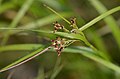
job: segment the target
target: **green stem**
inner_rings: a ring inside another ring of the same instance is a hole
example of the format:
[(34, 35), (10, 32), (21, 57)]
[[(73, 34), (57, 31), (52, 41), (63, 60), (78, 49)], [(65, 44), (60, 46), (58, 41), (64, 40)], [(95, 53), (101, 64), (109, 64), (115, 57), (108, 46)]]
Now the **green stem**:
[(71, 24), (67, 19), (62, 16), (54, 10), (48, 6), (44, 4), (45, 7), (47, 8), (60, 17), (69, 24)]
[(63, 29), (63, 30), (68, 33), (69, 33), (69, 29), (68, 31), (64, 26)]
[(85, 30), (99, 21), (108, 16), (120, 10), (120, 6), (117, 7), (112, 9), (108, 11), (103, 14), (102, 14), (96, 18), (86, 24), (80, 28), (79, 29), (80, 31), (84, 31)]

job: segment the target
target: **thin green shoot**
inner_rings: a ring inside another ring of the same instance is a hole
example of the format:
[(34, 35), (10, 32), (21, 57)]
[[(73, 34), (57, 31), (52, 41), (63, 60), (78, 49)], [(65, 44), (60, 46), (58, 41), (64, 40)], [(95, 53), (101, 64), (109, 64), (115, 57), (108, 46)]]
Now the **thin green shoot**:
[[(30, 54), (26, 56), (15, 62), (7, 66), (0, 70), (0, 72), (2, 72), (12, 69), (25, 63), (38, 56), (43, 53), (47, 51), (52, 47), (50, 46), (44, 49), (44, 50), (41, 48)], [(41, 50), (42, 50), (42, 51), (41, 52)]]
[(60, 17), (69, 24), (71, 24), (67, 19), (62, 16), (54, 10), (48, 6), (44, 4), (45, 7), (47, 8)]
[(120, 6), (116, 7), (102, 14), (89, 22), (80, 28), (78, 29), (81, 31), (83, 31), (90, 27), (99, 21), (112, 14), (118, 11), (120, 11)]

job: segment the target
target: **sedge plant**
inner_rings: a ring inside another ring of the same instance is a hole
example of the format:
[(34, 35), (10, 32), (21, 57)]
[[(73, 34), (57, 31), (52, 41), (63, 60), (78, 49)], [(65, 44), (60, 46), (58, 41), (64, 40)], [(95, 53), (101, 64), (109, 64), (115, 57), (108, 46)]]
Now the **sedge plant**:
[[(108, 68), (120, 73), (120, 67), (115, 64), (112, 63), (104, 54), (104, 53), (99, 50), (90, 43), (85, 36), (84, 32), (83, 31), (90, 27), (99, 21), (112, 14), (118, 11), (120, 11), (120, 6), (119, 6), (108, 11), (104, 13), (87, 23), (83, 26), (80, 28), (78, 28), (78, 26), (76, 22), (76, 19), (78, 18), (73, 18), (69, 21), (61, 15), (51, 8), (48, 6), (46, 5), (44, 6), (53, 12), (58, 16), (64, 20), (72, 29), (73, 30), (68, 30), (64, 25), (60, 24), (56, 21), (54, 24), (54, 29), (56, 30), (52, 31), (48, 31), (38, 30), (29, 29), (15, 28), (0, 28), (2, 30), (9, 30), (13, 31), (14, 34), (14, 30), (21, 31), (31, 31), (39, 33), (44, 33), (52, 35), (54, 35), (56, 38), (51, 41), (51, 43), (45, 46), (46, 45), (39, 45), (37, 48), (36, 44), (30, 45), (29, 48), (31, 48), (35, 46), (36, 46), (36, 50), (35, 51), (31, 53), (26, 56), (23, 57), (9, 65), (1, 69), (0, 72), (1, 72), (12, 69), (20, 65), (25, 63), (38, 56), (39, 55), (40, 55), (47, 51), (52, 51), (51, 48), (54, 48), (58, 54), (58, 56), (61, 56), (61, 52), (78, 53), (82, 54), (82, 55), (91, 59), (107, 67)], [(82, 41), (89, 47), (72, 47), (70, 48), (71, 47), (67, 47), (76, 41)], [(9, 46), (8, 45), (8, 50), (15, 50), (11, 48), (13, 47), (13, 45)], [(3, 51), (5, 51), (5, 45), (3, 49), (2, 46), (0, 49)], [(21, 50), (23, 49), (17, 48), (15, 49), (17, 50)], [(29, 50), (31, 49), (27, 49), (25, 50)], [(18, 46), (20, 46), (19, 44)]]

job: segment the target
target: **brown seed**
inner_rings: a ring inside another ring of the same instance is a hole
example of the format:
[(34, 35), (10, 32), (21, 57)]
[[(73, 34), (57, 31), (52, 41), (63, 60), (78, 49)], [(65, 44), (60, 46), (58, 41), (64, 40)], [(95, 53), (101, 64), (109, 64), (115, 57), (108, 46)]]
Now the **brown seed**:
[(71, 22), (70, 20), (71, 24), (71, 25), (76, 24), (76, 18), (71, 18)]

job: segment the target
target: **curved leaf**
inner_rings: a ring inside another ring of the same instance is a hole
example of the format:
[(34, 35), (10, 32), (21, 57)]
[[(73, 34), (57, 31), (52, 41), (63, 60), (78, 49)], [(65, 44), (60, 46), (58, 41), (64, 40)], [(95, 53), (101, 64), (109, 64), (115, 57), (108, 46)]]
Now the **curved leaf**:
[(111, 62), (107, 61), (96, 55), (96, 52), (90, 49), (91, 48), (81, 47), (74, 47), (70, 48), (66, 48), (64, 51), (64, 52), (75, 53), (79, 53), (86, 57), (91, 59), (107, 67), (108, 68), (120, 73), (120, 67), (116, 65)]
[(14, 44), (16, 45), (12, 45), (0, 46), (0, 53), (6, 51), (12, 51), (15, 50), (13, 51), (22, 50), (30, 50), (38, 48), (42, 46), (41, 44)]
[(116, 7), (102, 14), (89, 22), (80, 28), (78, 29), (81, 31), (82, 31), (88, 28), (93, 25), (99, 21), (112, 14), (118, 11), (120, 11), (120, 6), (119, 6), (117, 7)]
[[(119, 26), (113, 16), (109, 16), (104, 19), (104, 20), (112, 32), (114, 37), (116, 40), (118, 44), (118, 45), (120, 49), (120, 39), (119, 34), (120, 36), (120, 31)], [(107, 8), (98, 0), (89, 0), (96, 10), (101, 14), (107, 11)]]
[(47, 47), (41, 46), (39, 49), (33, 52), (32, 53), (25, 56), (16, 61), (9, 65), (0, 70), (0, 72), (2, 72), (16, 67), (29, 61), (34, 58), (47, 51), (50, 47), (50, 46), (46, 48)]

